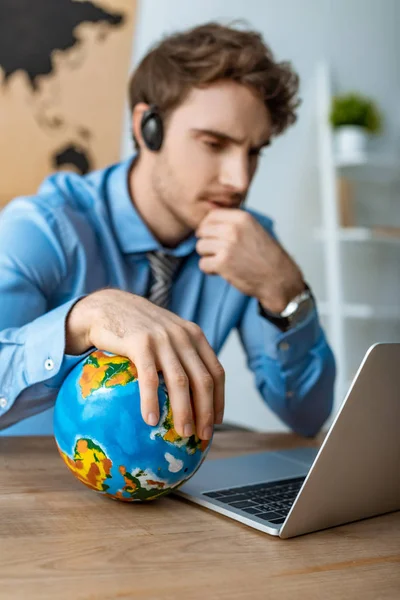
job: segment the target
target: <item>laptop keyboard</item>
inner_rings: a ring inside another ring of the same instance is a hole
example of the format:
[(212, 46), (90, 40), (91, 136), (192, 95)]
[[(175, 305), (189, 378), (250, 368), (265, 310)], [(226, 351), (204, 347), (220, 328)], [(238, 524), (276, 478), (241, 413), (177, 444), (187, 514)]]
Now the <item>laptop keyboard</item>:
[(235, 488), (221, 490), (205, 493), (203, 495), (240, 510), (248, 514), (275, 524), (282, 524), (285, 520), (296, 497), (306, 477), (296, 478)]

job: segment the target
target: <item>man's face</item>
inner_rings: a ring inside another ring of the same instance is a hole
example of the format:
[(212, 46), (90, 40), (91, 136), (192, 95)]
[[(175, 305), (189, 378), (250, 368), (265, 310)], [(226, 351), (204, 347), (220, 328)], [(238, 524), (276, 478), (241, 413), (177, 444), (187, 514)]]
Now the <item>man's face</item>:
[(227, 80), (222, 80), (203, 88), (193, 88), (182, 104), (168, 118), (162, 149), (155, 157), (152, 179), (153, 188), (159, 199), (172, 216), (188, 231), (195, 230), (207, 213), (215, 207), (238, 208), (245, 198), (256, 170), (260, 151), (269, 141), (271, 130), (270, 116), (262, 100), (246, 86)]

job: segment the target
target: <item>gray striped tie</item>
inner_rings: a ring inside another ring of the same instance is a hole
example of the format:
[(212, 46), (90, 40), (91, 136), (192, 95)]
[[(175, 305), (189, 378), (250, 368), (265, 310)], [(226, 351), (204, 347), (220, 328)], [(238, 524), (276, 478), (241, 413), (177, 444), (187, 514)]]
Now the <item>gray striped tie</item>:
[(153, 251), (146, 254), (150, 264), (152, 276), (152, 280), (148, 296), (148, 300), (161, 307), (169, 309), (170, 294), (173, 278), (177, 271), (183, 259), (182, 257), (177, 257), (166, 254), (160, 251)]

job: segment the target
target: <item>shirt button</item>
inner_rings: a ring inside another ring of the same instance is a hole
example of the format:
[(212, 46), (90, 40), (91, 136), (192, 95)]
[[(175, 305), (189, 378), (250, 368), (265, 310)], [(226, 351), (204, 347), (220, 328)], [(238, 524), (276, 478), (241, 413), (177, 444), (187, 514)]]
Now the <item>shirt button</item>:
[(294, 392), (293, 391), (289, 391), (286, 393), (286, 397), (288, 398), (292, 398), (294, 396)]
[(48, 358), (45, 362), (44, 366), (47, 371), (50, 371), (54, 369), (54, 363), (52, 359), (50, 358)]
[(7, 405), (7, 399), (4, 397), (0, 397), (0, 407), (1, 409), (5, 409)]
[(287, 351), (289, 348), (290, 347), (288, 343), (286, 342), (282, 342), (279, 344), (279, 348), (283, 351)]

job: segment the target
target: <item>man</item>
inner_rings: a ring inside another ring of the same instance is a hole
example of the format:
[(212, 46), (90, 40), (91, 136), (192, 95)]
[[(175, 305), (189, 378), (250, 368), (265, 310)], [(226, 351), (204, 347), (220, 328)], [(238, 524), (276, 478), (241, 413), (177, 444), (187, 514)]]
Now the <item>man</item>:
[(143, 419), (152, 426), (159, 420), (157, 395), (158, 371), (163, 372), (169, 392), (177, 432), (188, 437), (195, 427), (200, 438), (210, 439), (214, 423), (222, 423), (224, 404), (224, 371), (216, 356), (232, 328), (237, 328), (260, 393), (269, 406), (292, 429), (304, 435), (315, 435), (331, 412), (335, 369), (333, 356), (320, 326), (313, 298), (298, 266), (275, 239), (270, 219), (243, 206), (262, 148), (294, 122), (298, 81), (287, 63), (277, 63), (258, 34), (210, 23), (166, 38), (141, 61), (130, 82), (133, 133), (137, 152), (133, 158), (84, 177), (60, 172), (46, 179), (36, 196), (16, 199), (4, 210), (0, 220), (0, 424), (3, 428), (51, 406), (68, 371), (95, 347), (129, 357), (137, 366)]

